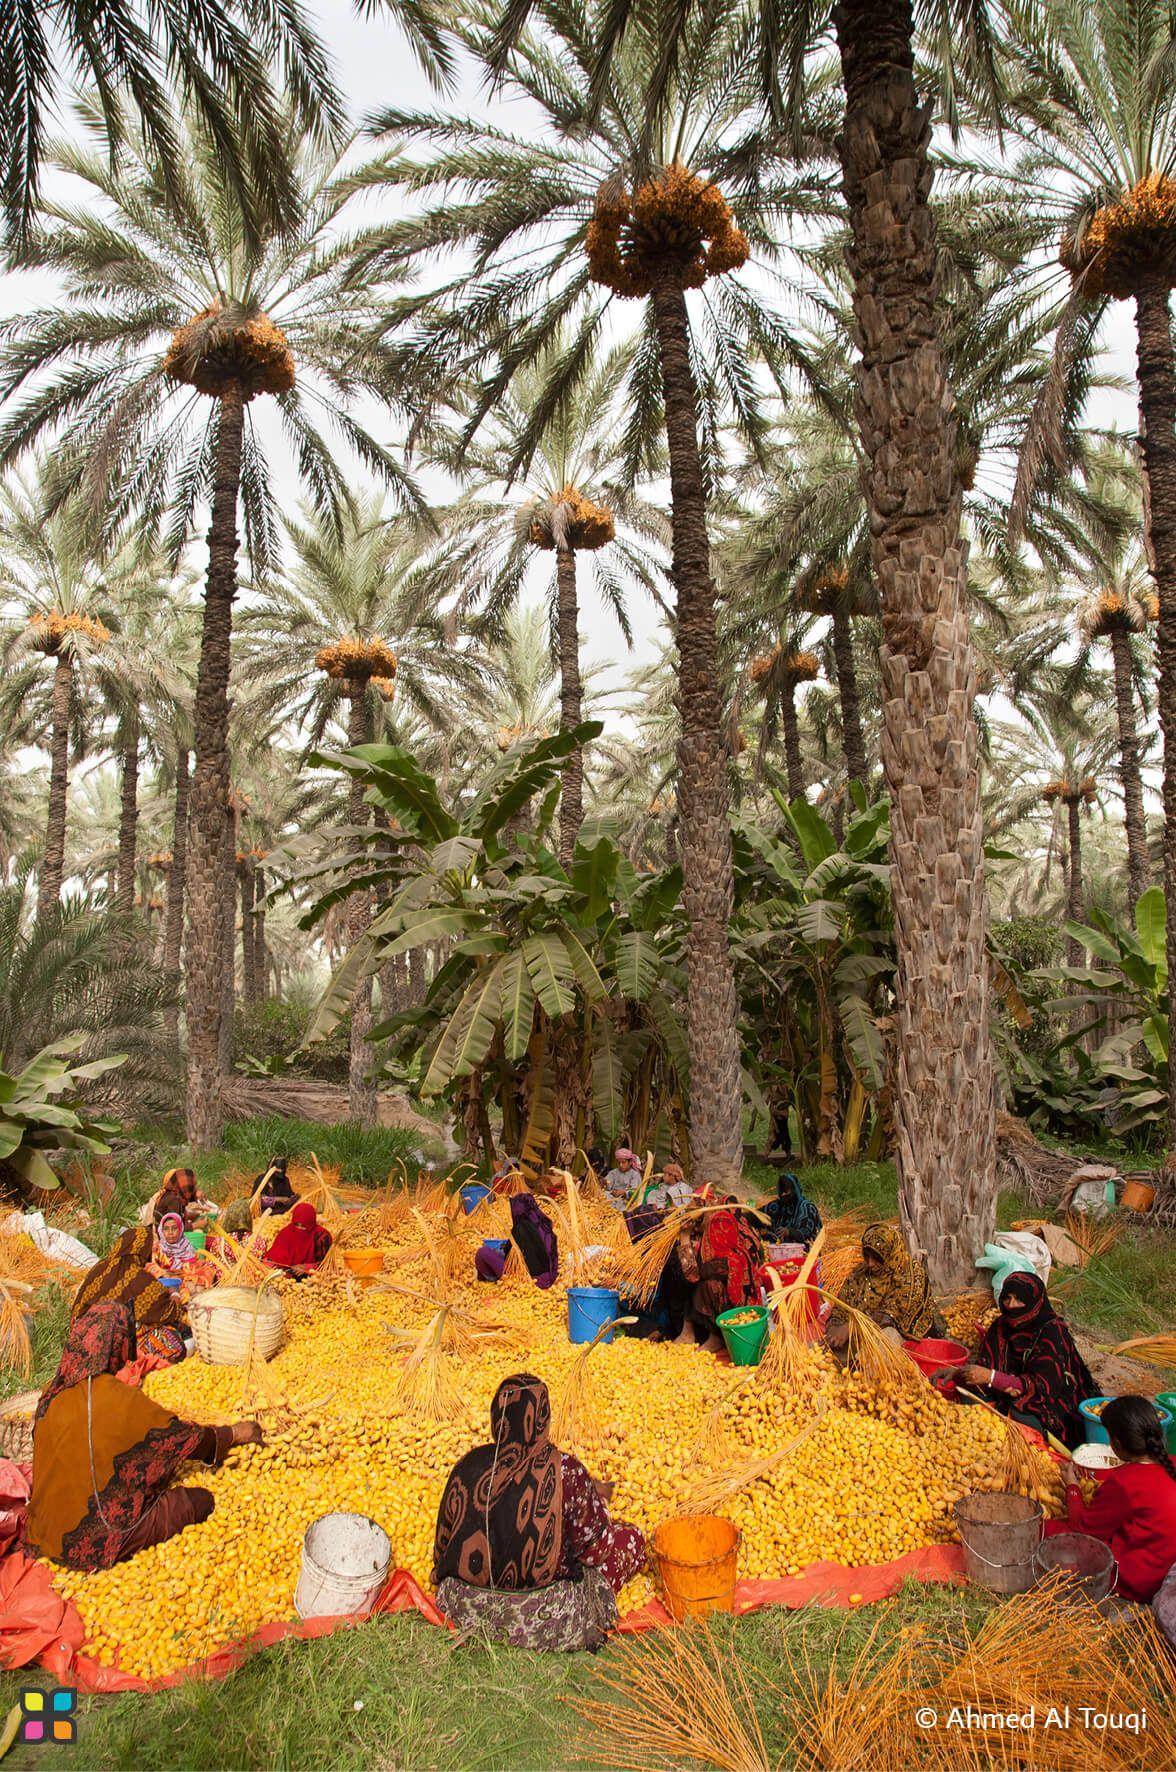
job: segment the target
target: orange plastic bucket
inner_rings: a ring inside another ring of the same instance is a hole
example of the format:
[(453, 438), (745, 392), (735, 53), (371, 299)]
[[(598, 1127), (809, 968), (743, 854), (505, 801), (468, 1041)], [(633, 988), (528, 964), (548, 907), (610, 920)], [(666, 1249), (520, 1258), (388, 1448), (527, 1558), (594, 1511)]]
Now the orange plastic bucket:
[(1155, 1189), (1149, 1184), (1134, 1180), (1128, 1180), (1123, 1187), (1120, 1203), (1123, 1208), (1141, 1213), (1149, 1210), (1154, 1203)]
[(366, 1248), (344, 1250), (343, 1257), (345, 1264), (351, 1273), (359, 1277), (372, 1277), (380, 1273), (383, 1268), (384, 1255), (382, 1250)]
[(652, 1542), (653, 1560), (666, 1606), (675, 1622), (717, 1611), (733, 1612), (740, 1532), (731, 1520), (715, 1515), (692, 1515), (665, 1522), (656, 1529)]

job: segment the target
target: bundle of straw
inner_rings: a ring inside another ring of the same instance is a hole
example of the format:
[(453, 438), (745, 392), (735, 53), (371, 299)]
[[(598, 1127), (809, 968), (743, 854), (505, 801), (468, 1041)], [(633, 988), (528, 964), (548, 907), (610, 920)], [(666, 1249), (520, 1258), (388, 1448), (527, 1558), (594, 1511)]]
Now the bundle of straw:
[(1116, 1346), (1112, 1351), (1117, 1355), (1129, 1355), (1138, 1360), (1163, 1368), (1176, 1368), (1176, 1335), (1154, 1335), (1129, 1339)]
[(645, 1772), (679, 1762), (717, 1768), (721, 1772), (771, 1772), (770, 1762), (750, 1693), (736, 1657), (701, 1622), (691, 1626), (644, 1636), (614, 1672), (599, 1671), (596, 1685), (609, 1695), (572, 1700), (573, 1707), (588, 1727), (577, 1747), (585, 1760), (630, 1772)]
[[(573, 1360), (553, 1411), (552, 1436), (556, 1443), (579, 1455), (589, 1455), (598, 1450), (604, 1438), (605, 1426), (601, 1415), (599, 1395), (593, 1379), (590, 1356), (616, 1324), (604, 1323), (589, 1342), (584, 1345)], [(615, 1320), (622, 1324), (634, 1324), (637, 1319), (632, 1315)]]
[(748, 1457), (730, 1463), (727, 1469), (696, 1473), (688, 1480), (686, 1488), (686, 1504), (690, 1512), (717, 1513), (740, 1491), (777, 1469), (815, 1430), (828, 1406), (826, 1398), (819, 1398), (809, 1422), (790, 1439), (770, 1453)]
[(436, 1421), (459, 1422), (467, 1418), (468, 1406), (462, 1386), (454, 1375), (452, 1357), (445, 1353), (444, 1343), (449, 1307), (443, 1305), (414, 1340), (402, 1367), (398, 1385), (398, 1396), (405, 1411), (410, 1417)]
[(843, 1621), (827, 1661), (818, 1649), (815, 1658), (808, 1633), (793, 1619), (781, 1633), (782, 1661), (790, 1677), (789, 1712), (794, 1731), (795, 1765), (807, 1772), (889, 1772), (917, 1764), (918, 1744), (914, 1720), (919, 1686), (919, 1639), (904, 1638), (895, 1652), (881, 1619), (875, 1622), (864, 1642), (859, 1644), (850, 1619)]

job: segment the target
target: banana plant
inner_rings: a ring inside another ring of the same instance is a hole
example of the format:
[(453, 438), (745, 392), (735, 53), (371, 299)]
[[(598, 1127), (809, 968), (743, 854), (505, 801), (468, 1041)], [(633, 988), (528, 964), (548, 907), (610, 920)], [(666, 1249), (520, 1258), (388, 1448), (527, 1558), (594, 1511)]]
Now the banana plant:
[(68, 1060), (85, 1043), (85, 1035), (79, 1034), (53, 1042), (40, 1050), (19, 1071), (9, 1072), (0, 1066), (0, 1172), (7, 1171), (24, 1190), (54, 1190), (61, 1184), (45, 1153), (59, 1150), (101, 1155), (110, 1152), (109, 1138), (117, 1129), (116, 1123), (87, 1117), (77, 1101), (83, 1085), (122, 1065), (125, 1056), (110, 1056), (74, 1066)]
[(396, 956), (424, 947), (442, 956), (421, 1006), (390, 1018), (372, 1032), (386, 1043), (386, 1063), (409, 1068), (423, 1096), (452, 1099), (471, 1153), (493, 1154), (490, 1103), (502, 1110), (502, 1145), (535, 1171), (552, 1159), (565, 1164), (598, 1136), (670, 1141), (680, 1134), (685, 1098), (686, 1055), (680, 998), (683, 989), (678, 869), (642, 877), (607, 837), (578, 843), (569, 867), (562, 867), (549, 838), (558, 801), (560, 768), (570, 749), (597, 735), (597, 723), (516, 748), (467, 806), (447, 808), (435, 781), (406, 753), (387, 746), (363, 746), (337, 759), (324, 758), (363, 782), (366, 796), (400, 831), (389, 857), (349, 863), (354, 879), (332, 878), (303, 922), (309, 927), (351, 890), (375, 890), (384, 902), (336, 972), (315, 1011), (307, 1039), (324, 1037), (344, 1013), (358, 984)]

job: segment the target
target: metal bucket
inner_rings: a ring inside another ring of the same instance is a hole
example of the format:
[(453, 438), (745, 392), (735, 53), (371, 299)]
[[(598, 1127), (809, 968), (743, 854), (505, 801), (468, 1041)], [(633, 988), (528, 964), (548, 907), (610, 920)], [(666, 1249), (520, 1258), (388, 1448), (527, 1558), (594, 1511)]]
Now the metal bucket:
[(1034, 1554), (1034, 1568), (1039, 1577), (1060, 1574), (1068, 1577), (1072, 1586), (1093, 1602), (1101, 1601), (1110, 1593), (1117, 1576), (1117, 1565), (1113, 1554), (1106, 1543), (1086, 1533), (1057, 1533), (1043, 1540)]
[(294, 1598), (295, 1610), (301, 1618), (366, 1615), (385, 1582), (391, 1559), (391, 1542), (382, 1528), (367, 1516), (353, 1513), (330, 1513), (313, 1522), (304, 1535), (301, 1568)]
[(1042, 1540), (1043, 1510), (1037, 1502), (1013, 1493), (975, 1493), (954, 1503), (953, 1513), (964, 1550), (969, 1581), (1004, 1595), (1026, 1592), (1035, 1583), (1034, 1554)]

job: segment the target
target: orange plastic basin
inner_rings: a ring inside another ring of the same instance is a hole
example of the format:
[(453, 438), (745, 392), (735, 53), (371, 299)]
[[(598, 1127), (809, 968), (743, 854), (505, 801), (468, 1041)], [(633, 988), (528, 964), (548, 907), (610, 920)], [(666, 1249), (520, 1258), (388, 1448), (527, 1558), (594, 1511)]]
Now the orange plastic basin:
[(720, 1516), (702, 1515), (677, 1518), (657, 1527), (651, 1546), (665, 1604), (675, 1621), (716, 1611), (732, 1612), (733, 1608), (740, 1534), (733, 1522)]
[(343, 1253), (344, 1262), (350, 1272), (360, 1277), (370, 1277), (382, 1272), (384, 1258), (383, 1251), (376, 1249), (361, 1249), (347, 1249)]

